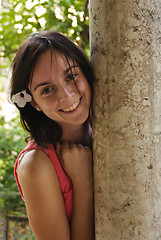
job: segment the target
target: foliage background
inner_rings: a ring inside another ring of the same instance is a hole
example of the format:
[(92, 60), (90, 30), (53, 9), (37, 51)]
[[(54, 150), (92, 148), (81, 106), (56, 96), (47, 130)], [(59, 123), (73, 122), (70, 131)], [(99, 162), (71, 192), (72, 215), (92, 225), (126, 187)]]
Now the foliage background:
[(32, 32), (35, 32), (43, 30), (52, 30), (59, 31), (64, 33), (76, 42), (82, 47), (86, 50), (88, 49), (88, 27), (89, 23), (88, 16), (88, 1), (82, 0), (26, 0), (7, 0), (7, 2), (4, 1), (1, 10), (0, 28), (1, 48), (1, 56), (6, 58), (12, 59), (14, 52), (26, 37), (26, 36)]
[[(0, 13), (0, 96), (5, 91), (8, 84), (8, 73), (10, 64), (17, 49), (30, 33), (45, 30), (53, 30), (61, 32), (65, 34), (75, 41), (78, 45), (86, 51), (87, 55), (89, 55), (89, 37), (88, 1), (86, 0), (26, 0), (1, 0)], [(26, 144), (24, 140), (27, 135), (21, 128), (18, 115), (6, 123), (5, 116), (3, 116), (0, 107), (0, 208), (6, 213), (10, 212), (25, 213), (24, 204), (20, 197), (14, 177), (13, 172), (14, 164), (19, 152), (23, 149)], [(1, 104), (5, 101), (3, 100)]]

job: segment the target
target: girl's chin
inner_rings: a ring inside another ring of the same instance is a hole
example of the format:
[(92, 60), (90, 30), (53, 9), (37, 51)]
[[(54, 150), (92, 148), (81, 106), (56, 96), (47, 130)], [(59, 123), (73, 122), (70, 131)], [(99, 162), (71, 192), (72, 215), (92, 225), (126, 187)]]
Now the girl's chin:
[(80, 117), (77, 119), (76, 119), (69, 121), (63, 122), (59, 122), (58, 121), (59, 125), (63, 127), (64, 126), (70, 126), (68, 125), (72, 126), (70, 125), (76, 126), (80, 126), (84, 124), (89, 118), (89, 117), (88, 113), (86, 116)]
[(89, 114), (86, 114), (88, 115), (81, 117), (83, 118), (78, 118), (77, 120), (72, 123), (75, 125), (81, 125), (85, 123), (89, 118)]

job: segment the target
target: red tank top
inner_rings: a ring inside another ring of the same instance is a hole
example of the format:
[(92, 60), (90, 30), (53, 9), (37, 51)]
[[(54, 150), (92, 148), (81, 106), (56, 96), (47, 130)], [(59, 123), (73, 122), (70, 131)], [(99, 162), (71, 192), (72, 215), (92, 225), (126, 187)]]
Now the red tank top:
[[(59, 180), (62, 194), (64, 201), (66, 211), (69, 222), (70, 222), (72, 214), (73, 200), (73, 190), (72, 183), (70, 179), (67, 175), (63, 169), (57, 156), (54, 148), (53, 145), (49, 144), (47, 148), (43, 149), (42, 150), (47, 153), (48, 156), (50, 160), (54, 166)], [(24, 155), (21, 154), (24, 154), (26, 151), (34, 149), (41, 149), (34, 141), (30, 141), (27, 145), (25, 149), (20, 153), (15, 164), (14, 173), (18, 187), (19, 190), (21, 194), (23, 200), (25, 201), (18, 179), (17, 173), (17, 169), (19, 162), (20, 157)]]

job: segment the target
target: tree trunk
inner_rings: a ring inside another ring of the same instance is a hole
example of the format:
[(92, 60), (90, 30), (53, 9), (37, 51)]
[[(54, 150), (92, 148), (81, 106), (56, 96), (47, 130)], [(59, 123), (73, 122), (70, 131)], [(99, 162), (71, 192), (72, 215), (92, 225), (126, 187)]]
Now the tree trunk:
[(96, 240), (157, 240), (161, 239), (161, 77), (161, 71), (160, 38), (160, 28), (161, 4), (160, 0), (90, 0), (90, 32), (91, 62), (94, 69), (96, 79), (94, 85), (93, 108), (93, 140), (94, 174), (95, 202), (95, 224)]

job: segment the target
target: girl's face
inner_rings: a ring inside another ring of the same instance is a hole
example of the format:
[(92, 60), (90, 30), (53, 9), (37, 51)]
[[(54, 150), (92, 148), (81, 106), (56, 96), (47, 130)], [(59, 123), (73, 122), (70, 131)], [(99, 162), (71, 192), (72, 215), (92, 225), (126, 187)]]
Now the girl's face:
[(39, 107), (39, 111), (43, 111), (48, 117), (54, 120), (60, 124), (61, 127), (66, 126), (69, 124), (76, 125), (80, 125), (84, 123), (88, 118), (91, 99), (91, 92), (90, 87), (85, 77), (77, 63), (69, 59), (69, 64), (68, 64), (64, 55), (59, 52), (54, 50), (52, 54), (52, 60), (51, 57), (51, 51), (49, 50), (40, 55), (38, 59), (34, 71), (32, 81), (29, 86), (29, 88), (32, 94), (33, 98), (32, 104), (35, 108)]

